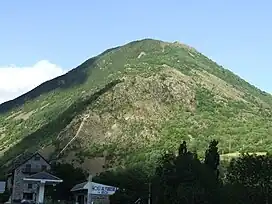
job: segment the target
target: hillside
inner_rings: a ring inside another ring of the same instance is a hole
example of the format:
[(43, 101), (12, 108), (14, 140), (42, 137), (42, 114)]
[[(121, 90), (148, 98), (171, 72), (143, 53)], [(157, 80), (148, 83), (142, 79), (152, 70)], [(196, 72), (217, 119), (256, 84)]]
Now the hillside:
[(69, 162), (95, 172), (117, 165), (129, 165), (141, 162), (153, 163), (160, 152), (170, 149), (176, 149), (182, 140), (187, 140), (191, 149), (197, 149), (201, 155), (211, 139), (217, 139), (221, 142), (219, 146), (222, 154), (247, 151), (254, 152), (272, 152), (271, 142), (272, 126), (272, 96), (258, 89), (232, 73), (220, 66), (189, 46), (175, 42), (171, 43), (149, 39), (139, 40), (116, 48), (110, 49), (91, 59), (64, 75), (42, 84), (33, 90), (13, 100), (0, 105), (0, 163), (2, 170), (14, 166), (14, 161), (18, 161), (32, 152), (39, 151), (47, 157), (63, 162)]

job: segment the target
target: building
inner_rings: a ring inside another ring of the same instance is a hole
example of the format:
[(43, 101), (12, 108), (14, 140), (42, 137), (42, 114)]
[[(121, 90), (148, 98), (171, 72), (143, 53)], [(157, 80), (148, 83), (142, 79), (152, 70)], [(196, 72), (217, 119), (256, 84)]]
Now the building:
[[(7, 181), (7, 189), (11, 192), (11, 196), (10, 201), (13, 203), (21, 202), (23, 199), (26, 200), (38, 201), (43, 200), (44, 188), (45, 183), (52, 182), (48, 184), (62, 182), (62, 180), (48, 173), (47, 173), (51, 168), (49, 162), (38, 153), (36, 153), (23, 162), (18, 165), (14, 168), (12, 170), (8, 176)], [(39, 195), (43, 197), (39, 198)]]
[[(109, 196), (114, 194), (118, 188), (111, 186), (101, 184), (93, 182), (91, 182), (91, 189), (92, 187), (91, 195), (91, 199), (93, 204), (108, 204), (110, 203)], [(75, 197), (75, 203), (78, 204), (87, 204), (87, 200), (88, 188), (89, 183), (87, 180), (86, 182), (75, 185), (71, 190), (73, 193)]]
[(27, 177), (23, 178), (24, 182), (28, 185), (30, 184), (34, 185), (33, 184), (38, 186), (34, 195), (32, 199), (34, 201), (37, 203), (41, 204), (44, 203), (44, 198), (45, 186), (48, 185), (54, 185), (63, 181), (59, 178), (50, 174), (50, 173), (43, 171)]

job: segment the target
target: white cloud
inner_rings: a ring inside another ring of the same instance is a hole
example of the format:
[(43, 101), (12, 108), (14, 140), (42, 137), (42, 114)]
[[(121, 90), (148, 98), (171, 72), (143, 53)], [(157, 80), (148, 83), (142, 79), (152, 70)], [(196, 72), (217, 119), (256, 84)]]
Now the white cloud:
[(8, 66), (0, 67), (0, 103), (9, 100), (13, 99), (29, 91), (42, 83), (46, 81), (54, 78), (65, 73), (66, 71), (57, 65), (53, 64), (46, 60), (41, 60), (32, 66), (26, 67)]

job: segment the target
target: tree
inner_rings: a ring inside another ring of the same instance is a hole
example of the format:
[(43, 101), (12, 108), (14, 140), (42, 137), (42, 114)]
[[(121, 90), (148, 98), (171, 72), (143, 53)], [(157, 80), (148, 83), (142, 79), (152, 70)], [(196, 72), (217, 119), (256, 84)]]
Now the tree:
[(137, 195), (135, 195), (135, 192), (132, 192), (128, 190), (124, 189), (120, 189), (116, 191), (115, 194), (111, 195), (110, 198), (110, 203), (115, 204), (132, 203), (134, 203), (136, 201), (137, 197)]
[(154, 190), (155, 195), (154, 198), (155, 203), (162, 204), (164, 204), (171, 203), (172, 199), (175, 199), (175, 196), (172, 194), (174, 193), (173, 189), (175, 188), (171, 182), (175, 182), (175, 177), (174, 173), (175, 169), (175, 162), (176, 156), (172, 153), (164, 153), (158, 161), (155, 173), (154, 184), (156, 187)]
[(111, 185), (119, 188), (119, 190), (113, 195), (110, 198), (111, 203), (115, 204), (124, 203), (134, 203), (139, 197), (142, 201), (142, 203), (147, 203), (148, 194), (148, 190), (149, 176), (142, 167), (138, 166), (133, 166), (135, 167), (127, 168), (118, 168), (115, 170), (107, 171), (102, 173), (97, 177), (94, 178), (94, 181), (108, 185)]
[(62, 183), (58, 184), (54, 187), (52, 187), (48, 188), (48, 193), (52, 198), (54, 200), (71, 200), (72, 198), (72, 194), (70, 190), (77, 184), (81, 183), (86, 181), (87, 176), (85, 172), (82, 169), (73, 167), (73, 165), (69, 164), (63, 164), (57, 163), (59, 164), (52, 164), (51, 167), (52, 174), (62, 179), (63, 181)]
[(187, 151), (187, 146), (186, 141), (183, 141), (179, 148), (179, 155), (185, 155), (186, 154), (188, 150)]
[(165, 154), (162, 158), (160, 164), (157, 168), (156, 174), (159, 181), (158, 183), (158, 187), (156, 203), (158, 204), (183, 203), (199, 203), (203, 204), (207, 203), (218, 203), (218, 196), (215, 191), (217, 187), (217, 182), (212, 170), (200, 161), (197, 157), (196, 153), (193, 153), (187, 150), (187, 146), (184, 140), (179, 147), (179, 153), (176, 157), (174, 154)]
[(6, 189), (4, 193), (0, 194), (0, 203), (4, 203), (8, 201), (11, 194), (7, 189)]
[[(246, 197), (250, 197), (249, 203), (269, 203), (272, 198), (270, 192), (272, 192), (272, 168), (271, 170), (272, 162), (272, 157), (268, 155), (259, 155), (261, 156), (245, 154), (240, 157), (231, 161), (228, 169), (227, 176), (227, 182), (233, 186), (236, 187), (235, 190), (246, 191), (247, 193)], [(230, 193), (234, 193), (231, 190)]]
[(220, 160), (220, 156), (218, 152), (218, 146), (217, 148), (218, 142), (219, 141), (213, 140), (212, 140), (210, 144), (208, 149), (206, 150), (205, 155), (205, 159), (204, 163), (210, 168), (214, 171), (215, 174), (217, 179), (219, 178), (219, 173), (218, 168)]

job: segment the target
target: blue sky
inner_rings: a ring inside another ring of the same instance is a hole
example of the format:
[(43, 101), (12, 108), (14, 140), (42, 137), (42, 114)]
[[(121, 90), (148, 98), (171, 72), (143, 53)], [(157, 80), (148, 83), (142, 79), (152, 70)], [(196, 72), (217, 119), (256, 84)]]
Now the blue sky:
[[(117, 0), (113, 1), (97, 0), (79, 0), (75, 1), (53, 0), (40, 1), (32, 0), (24, 1), (10, 0), (0, 2), (0, 72), (12, 66), (17, 69), (31, 68), (42, 60), (53, 68), (70, 69), (75, 67), (90, 57), (96, 55), (108, 48), (142, 38), (154, 38), (167, 41), (179, 41), (194, 47), (220, 64), (236, 73), (251, 83), (268, 92), (272, 93), (272, 88), (269, 78), (272, 74), (271, 64), (272, 30), (271, 24), (272, 20), (272, 2), (266, 1), (255, 1), (235, 0), (222, 1), (210, 0), (206, 1), (194, 0), (190, 1), (180, 0), (156, 1), (152, 0), (148, 1), (141, 0), (133, 1)], [(0, 91), (1, 89), (1, 81), (4, 75), (0, 76)]]

